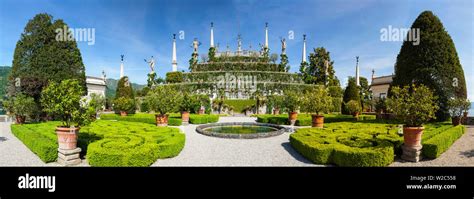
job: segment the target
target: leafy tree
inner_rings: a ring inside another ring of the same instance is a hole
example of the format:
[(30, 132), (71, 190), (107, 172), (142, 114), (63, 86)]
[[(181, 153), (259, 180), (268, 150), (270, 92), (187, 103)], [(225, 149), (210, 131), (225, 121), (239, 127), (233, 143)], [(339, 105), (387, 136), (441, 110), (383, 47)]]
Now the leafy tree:
[(349, 114), (349, 112), (345, 105), (347, 103), (352, 100), (354, 100), (360, 103), (360, 91), (357, 85), (356, 86), (356, 82), (355, 78), (349, 77), (347, 86), (345, 89), (343, 99), (342, 109), (342, 113), (347, 114)]
[[(333, 66), (334, 62), (331, 61), (330, 54), (324, 47), (314, 48), (314, 52), (310, 53), (309, 60), (309, 64), (300, 67), (300, 71), (304, 74), (305, 78), (305, 82), (309, 84), (320, 84), (325, 85), (327, 80), (327, 86), (338, 86), (340, 85), (339, 81), (335, 75), (334, 67)], [(327, 70), (325, 65), (327, 60), (328, 63)]]
[[(33, 97), (38, 104), (43, 88), (48, 85), (49, 81), (58, 83), (65, 79), (76, 79), (79, 86), (81, 87), (82, 95), (87, 93), (85, 78), (85, 68), (81, 58), (81, 54), (77, 46), (76, 41), (58, 37), (58, 41), (56, 30), (61, 29), (68, 28), (67, 24), (61, 19), (53, 20), (52, 16), (45, 13), (37, 15), (28, 22), (16, 45), (11, 74), (9, 80), (10, 91), (9, 95), (13, 96), (20, 92)], [(19, 88), (16, 83), (21, 83)], [(15, 79), (19, 77), (19, 82)]]
[[(134, 113), (136, 109), (135, 104), (135, 100), (134, 92), (131, 83), (126, 75), (119, 80), (117, 84), (116, 95), (114, 100), (114, 104), (120, 98), (126, 98), (134, 105), (132, 106), (127, 106), (131, 109), (126, 110), (127, 113)], [(119, 109), (122, 111), (124, 111), (124, 109)], [(122, 103), (125, 100), (121, 100)]]
[(320, 113), (326, 113), (330, 111), (332, 104), (332, 99), (329, 95), (327, 89), (322, 86), (318, 86), (305, 92), (303, 98), (303, 109), (307, 112), (311, 113), (315, 113), (320, 116)]
[(359, 101), (353, 100), (349, 100), (351, 101), (347, 102), (346, 107), (349, 114), (354, 115), (357, 113), (360, 113), (361, 109), (361, 105), (360, 105)]
[(165, 85), (161, 86), (158, 86), (149, 92), (145, 98), (145, 100), (148, 105), (150, 109), (162, 115), (172, 112), (173, 112), (177, 111), (180, 101), (176, 99), (180, 99), (180, 93), (174, 89), (169, 86), (163, 86)]
[(392, 94), (387, 100), (387, 107), (395, 114), (397, 118), (404, 122), (407, 127), (421, 127), (425, 123), (432, 119), (436, 119), (435, 113), (439, 107), (436, 103), (436, 97), (432, 91), (427, 87), (423, 85), (418, 86), (414, 85), (409, 86), (405, 86), (401, 88), (397, 86), (392, 87)]
[(280, 57), (279, 71), (284, 72), (288, 72), (290, 68), (290, 66), (288, 64), (288, 58), (286, 54), (281, 54)]
[(64, 127), (79, 126), (87, 125), (91, 120), (90, 116), (93, 114), (87, 106), (85, 102), (85, 98), (82, 99), (83, 89), (78, 80), (72, 79), (67, 79), (69, 80), (64, 80), (60, 83), (52, 82), (42, 91), (41, 98), (41, 103), (44, 108), (43, 110), (52, 115), (57, 117), (61, 120)]
[(10, 99), (3, 102), (4, 103), (4, 107), (11, 113), (9, 114), (13, 114), (17, 117), (21, 117), (23, 122), (27, 116), (31, 116), (34, 112), (34, 111), (38, 109), (37, 105), (32, 97), (26, 95), (22, 93), (18, 93), (15, 97), (11, 97)]
[(210, 47), (209, 50), (208, 54), (208, 58), (209, 62), (214, 62), (215, 60), (215, 55), (216, 51), (215, 47)]
[[(445, 120), (449, 117), (447, 104), (449, 99), (454, 97), (459, 98), (466, 98), (467, 94), (464, 73), (457, 54), (455, 46), (450, 36), (443, 26), (439, 18), (430, 11), (423, 11), (417, 18), (410, 28), (419, 30), (419, 43), (408, 40), (404, 42), (398, 55), (395, 66), (395, 74), (392, 84), (394, 86), (401, 86), (410, 85), (413, 83), (426, 85), (429, 88), (439, 97), (437, 101), (439, 108), (436, 115), (439, 120)], [(413, 33), (409, 32), (407, 36)]]

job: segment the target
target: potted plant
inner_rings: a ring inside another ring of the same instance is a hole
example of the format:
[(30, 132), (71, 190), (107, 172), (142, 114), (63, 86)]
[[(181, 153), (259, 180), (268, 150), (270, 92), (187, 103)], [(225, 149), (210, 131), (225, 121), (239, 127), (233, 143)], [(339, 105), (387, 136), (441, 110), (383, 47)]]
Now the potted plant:
[(289, 118), (290, 125), (294, 125), (297, 119), (297, 115), (298, 115), (297, 111), (298, 111), (302, 102), (301, 92), (298, 92), (290, 90), (286, 90), (285, 92), (284, 90), (285, 101), (284, 99), (285, 107), (285, 108), (289, 115), (288, 120)]
[(452, 125), (455, 126), (459, 125), (461, 122), (462, 116), (464, 111), (466, 100), (467, 99), (457, 98), (453, 98), (448, 100), (448, 105), (449, 113), (451, 117), (452, 121)]
[(463, 106), (463, 117), (462, 121), (463, 119), (463, 124), (467, 124), (468, 112), (471, 107), (471, 103), (469, 99), (466, 99)]
[(41, 94), (41, 103), (44, 108), (43, 110), (47, 113), (54, 116), (62, 122), (61, 126), (56, 127), (56, 131), (58, 139), (59, 149), (71, 150), (77, 148), (77, 138), (81, 126), (86, 125), (90, 122), (90, 112), (87, 106), (81, 106), (81, 104), (85, 104), (85, 98), (81, 99), (84, 92), (83, 87), (79, 84), (77, 80), (69, 79), (68, 80), (64, 80), (60, 83), (50, 82), (48, 86), (44, 88)]
[(104, 109), (105, 107), (105, 98), (102, 96), (95, 93), (93, 93), (90, 95), (90, 99), (88, 101), (88, 105), (91, 110), (92, 108), (91, 112), (92, 110), (94, 114), (90, 116), (94, 118), (93, 119), (97, 118), (98, 112)]
[[(189, 119), (190, 111), (194, 109), (192, 108), (195, 108), (197, 103), (197, 99), (192, 95), (188, 94), (190, 93), (184, 92), (180, 100), (179, 109), (179, 110), (181, 113), (182, 122), (185, 123), (189, 123)], [(178, 100), (177, 98), (176, 100)]]
[(119, 111), (122, 117), (127, 116), (127, 112), (135, 107), (134, 101), (132, 99), (125, 97), (120, 97), (114, 100), (114, 110)]
[(303, 101), (302, 106), (305, 111), (314, 114), (311, 114), (312, 118), (312, 127), (323, 128), (324, 124), (324, 115), (321, 114), (324, 113), (328, 113), (332, 105), (332, 99), (328, 94), (328, 93), (327, 89), (321, 86), (314, 88), (306, 91), (303, 96)]
[(392, 96), (387, 101), (387, 107), (395, 114), (398, 119), (404, 123), (403, 130), (404, 142), (402, 158), (408, 160), (417, 162), (419, 159), (419, 153), (422, 147), (421, 144), (421, 137), (424, 129), (423, 124), (434, 118), (435, 120), (435, 113), (439, 108), (435, 102), (436, 98), (431, 90), (427, 87), (423, 85), (417, 86), (413, 85), (401, 88), (397, 86), (392, 87)]
[(284, 96), (278, 95), (272, 95), (268, 97), (268, 104), (273, 107), (273, 114), (275, 115), (279, 115), (280, 113), (281, 107), (283, 106), (284, 102)]
[(159, 85), (149, 92), (145, 98), (145, 100), (148, 104), (150, 109), (151, 110), (155, 111), (156, 115), (155, 116), (157, 126), (168, 126), (168, 117), (167, 113), (177, 111), (179, 103), (178, 99), (180, 98), (180, 94), (174, 89), (170, 86), (164, 85)]
[(25, 123), (26, 119), (26, 117), (31, 115), (36, 110), (37, 106), (33, 98), (21, 93), (19, 94), (18, 94), (14, 97), (10, 98), (10, 100), (4, 102), (4, 106), (10, 114), (14, 115), (16, 120), (16, 124), (21, 124)]
[(358, 101), (354, 100), (350, 100), (346, 105), (347, 109), (351, 115), (352, 115), (357, 118), (359, 116), (361, 109), (360, 103)]

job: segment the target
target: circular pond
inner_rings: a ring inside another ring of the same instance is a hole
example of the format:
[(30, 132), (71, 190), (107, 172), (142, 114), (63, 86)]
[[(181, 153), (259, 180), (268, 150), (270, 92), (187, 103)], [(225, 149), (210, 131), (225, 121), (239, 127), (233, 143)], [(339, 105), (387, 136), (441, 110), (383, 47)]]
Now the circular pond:
[(287, 130), (283, 127), (278, 125), (261, 123), (239, 122), (234, 122), (236, 123), (230, 122), (232, 123), (218, 123), (202, 125), (199, 126), (195, 129), (198, 133), (210, 136), (226, 138), (248, 139), (269, 137), (279, 135), (285, 132)]

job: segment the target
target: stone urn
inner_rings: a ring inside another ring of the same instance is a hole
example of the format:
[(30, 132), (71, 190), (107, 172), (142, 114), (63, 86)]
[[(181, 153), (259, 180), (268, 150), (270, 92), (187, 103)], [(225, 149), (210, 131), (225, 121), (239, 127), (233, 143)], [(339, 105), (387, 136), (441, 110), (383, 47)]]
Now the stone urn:
[(454, 126), (457, 126), (461, 124), (461, 117), (457, 116), (451, 118), (452, 122), (453, 127)]
[(120, 111), (120, 115), (123, 117), (127, 116), (127, 112), (125, 111)]
[(325, 116), (321, 115), (314, 114), (310, 116), (312, 116), (312, 127), (321, 128), (323, 128), (324, 124), (324, 117)]
[(166, 114), (159, 114), (155, 115), (156, 122), (156, 126), (161, 127), (168, 126), (168, 115)]

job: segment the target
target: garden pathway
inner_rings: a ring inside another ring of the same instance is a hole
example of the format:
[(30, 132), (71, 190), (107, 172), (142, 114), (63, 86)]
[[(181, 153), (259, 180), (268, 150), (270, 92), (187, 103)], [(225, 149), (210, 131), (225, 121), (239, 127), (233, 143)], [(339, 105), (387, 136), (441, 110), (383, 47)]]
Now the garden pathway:
[(37, 156), (32, 152), (18, 139), (11, 133), (10, 126), (11, 123), (7, 122), (0, 122), (0, 166), (45, 166), (46, 164)]
[[(184, 149), (177, 157), (166, 159), (159, 159), (152, 166), (318, 166), (311, 163), (294, 150), (289, 143), (289, 133), (285, 133), (281, 135), (273, 137), (256, 139), (230, 139), (211, 137), (200, 134), (195, 131), (196, 125), (189, 125), (179, 127), (186, 135), (186, 143)], [(255, 122), (256, 117), (221, 117), (219, 122)]]
[(466, 131), (464, 135), (460, 138), (445, 152), (439, 157), (433, 160), (425, 159), (417, 163), (410, 162), (406, 162), (400, 159), (398, 159), (393, 163), (389, 166), (404, 167), (427, 166), (470, 166), (474, 166), (474, 126), (468, 125), (466, 127)]

